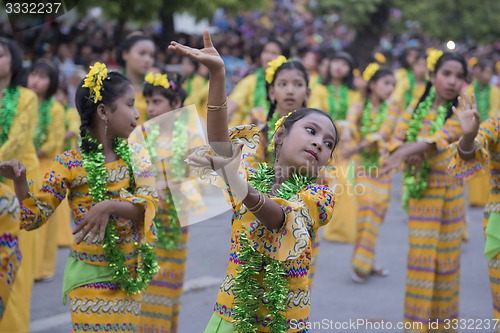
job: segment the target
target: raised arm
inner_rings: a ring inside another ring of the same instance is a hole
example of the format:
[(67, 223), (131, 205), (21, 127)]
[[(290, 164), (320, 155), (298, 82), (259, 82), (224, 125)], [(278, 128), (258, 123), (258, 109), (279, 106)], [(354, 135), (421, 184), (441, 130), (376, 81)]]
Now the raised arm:
[(214, 48), (208, 31), (203, 31), (204, 49), (195, 49), (172, 41), (168, 49), (181, 55), (189, 57), (194, 60), (199, 62), (207, 67), (209, 71), (209, 88), (207, 108), (207, 129), (209, 142), (213, 150), (218, 154), (225, 156), (232, 156), (231, 146), (228, 131), (227, 100), (225, 85), (225, 71), (224, 62), (215, 48)]

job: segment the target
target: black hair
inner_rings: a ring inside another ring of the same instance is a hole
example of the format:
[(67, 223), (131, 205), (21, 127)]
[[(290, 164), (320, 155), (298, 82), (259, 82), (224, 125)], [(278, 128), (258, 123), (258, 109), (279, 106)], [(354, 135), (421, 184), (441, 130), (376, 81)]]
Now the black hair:
[(414, 47), (410, 47), (405, 50), (404, 51), (401, 55), (400, 59), (401, 65), (402, 68), (409, 69), (410, 65), (407, 61), (407, 56), (410, 52), (417, 51), (418, 54), (422, 53), (422, 51), (419, 47), (413, 46)]
[(131, 48), (138, 42), (143, 40), (152, 41), (152, 39), (146, 36), (139, 32), (135, 32), (131, 34), (118, 46), (117, 51), (117, 61), (120, 66), (124, 68), (126, 65), (125, 61), (123, 58), (123, 52), (130, 51)]
[(328, 58), (331, 60), (328, 66), (328, 70), (327, 75), (323, 83), (324, 85), (328, 85), (330, 82), (332, 77), (331, 76), (330, 67), (333, 60), (341, 59), (347, 62), (350, 68), (348, 74), (344, 79), (343, 82), (347, 85), (350, 90), (356, 90), (356, 88), (354, 84), (354, 76), (353, 71), (355, 68), (355, 62), (351, 55), (345, 52), (337, 52)]
[[(274, 75), (273, 80), (270, 84), (266, 82), (267, 99), (270, 103), (270, 107), (267, 115), (267, 119), (266, 124), (271, 120), (275, 112), (276, 108), (276, 102), (271, 101), (269, 95), (268, 91), (270, 86), (274, 85), (276, 79), (281, 71), (286, 70), (290, 70), (295, 69), (301, 71), (304, 76), (306, 83), (306, 89), (309, 85), (309, 74), (306, 69), (300, 61), (296, 60), (291, 60), (293, 61), (288, 61), (279, 66), (276, 70)], [(268, 129), (267, 125), (262, 129), (263, 133), (267, 135)], [(303, 106), (305, 108), (305, 102)]]
[(44, 97), (46, 99), (52, 97), (56, 92), (58, 88), (59, 84), (59, 70), (55, 64), (55, 63), (50, 60), (42, 58), (34, 62), (29, 71), (28, 75), (35, 72), (41, 72), (47, 74), (49, 78), (49, 85)]
[(17, 86), (22, 83), (23, 73), (22, 58), (20, 49), (16, 43), (12, 40), (4, 37), (0, 37), (0, 44), (10, 53), (11, 59), (11, 67), (10, 69), (11, 77), (10, 86)]
[(366, 88), (366, 96), (368, 96), (371, 94), (370, 83), (375, 82), (384, 77), (389, 75), (394, 76), (393, 72), (390, 69), (386, 68), (381, 68), (376, 71), (367, 83)]
[(173, 106), (174, 100), (179, 97), (182, 106), (187, 96), (185, 91), (181, 85), (181, 80), (179, 76), (171, 75), (167, 77), (170, 84), (170, 87), (167, 89), (161, 86), (156, 86), (152, 84), (148, 83), (144, 83), (143, 94), (144, 97), (150, 97), (156, 94), (159, 94), (166, 98), (170, 102), (170, 106)]
[[(467, 78), (468, 73), (467, 64), (464, 57), (458, 53), (446, 52), (438, 59), (435, 65), (434, 71), (431, 73), (436, 74), (444, 63), (451, 60), (458, 61), (462, 66), (464, 73), (464, 77)], [(426, 88), (423, 94), (419, 100), (414, 110), (417, 110), (420, 103), (424, 101), (428, 95), (432, 87), (431, 81), (429, 80), (426, 86)], [(458, 103), (458, 95), (451, 101), (452, 103), (448, 109), (445, 121), (453, 115), (452, 106), (457, 107)]]
[[(338, 145), (340, 138), (338, 129), (330, 115), (324, 111), (318, 109), (312, 108), (305, 108), (307, 107), (296, 110), (292, 113), (284, 120), (282, 125), (285, 129), (287, 134), (288, 134), (295, 123), (301, 119), (312, 113), (316, 113), (324, 116), (328, 118), (331, 122), (333, 126), (335, 131), (334, 138), (334, 143), (332, 149), (332, 153)], [(276, 142), (274, 151), (276, 152)]]
[(491, 68), (493, 71), (494, 74), (496, 71), (496, 67), (494, 61), (490, 59), (480, 59), (474, 67), (475, 69), (476, 67), (481, 71), (482, 71), (486, 68)]
[[(281, 55), (283, 55), (287, 58), (289, 57), (290, 51), (289, 47), (286, 42), (286, 41), (278, 37), (270, 37), (265, 43), (261, 44), (258, 53), (259, 57), (261, 55), (265, 47), (266, 46), (271, 43), (277, 44), (281, 51)], [(261, 64), (262, 67), (266, 64)]]
[(102, 82), (101, 94), (102, 99), (95, 104), (94, 101), (90, 96), (90, 91), (88, 87), (83, 87), (84, 81), (83, 79), (76, 91), (75, 98), (75, 105), (80, 116), (81, 121), (80, 134), (82, 141), (81, 149), (85, 152), (89, 152), (97, 148), (86, 139), (86, 132), (90, 126), (100, 104), (104, 104), (110, 106), (111, 112), (115, 112), (115, 101), (121, 97), (127, 86), (131, 85), (130, 80), (118, 72), (113, 71), (108, 73), (106, 77)]

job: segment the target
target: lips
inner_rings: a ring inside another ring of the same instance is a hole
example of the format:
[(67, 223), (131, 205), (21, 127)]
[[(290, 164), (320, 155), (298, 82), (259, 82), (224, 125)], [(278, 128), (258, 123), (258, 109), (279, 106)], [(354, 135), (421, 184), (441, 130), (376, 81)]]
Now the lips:
[(294, 104), (295, 102), (295, 100), (293, 99), (285, 99), (285, 103), (288, 104)]
[(318, 160), (318, 155), (312, 150), (305, 150), (306, 152), (312, 156), (317, 160)]

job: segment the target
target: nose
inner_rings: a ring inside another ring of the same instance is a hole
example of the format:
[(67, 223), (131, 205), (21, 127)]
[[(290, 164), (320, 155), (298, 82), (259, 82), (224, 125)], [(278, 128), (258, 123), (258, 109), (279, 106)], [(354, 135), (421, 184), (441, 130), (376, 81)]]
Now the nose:
[(317, 143), (317, 140), (313, 140), (312, 145), (318, 149), (318, 151), (321, 151), (322, 149), (321, 145), (318, 141)]
[(135, 107), (134, 105), (134, 116), (135, 120), (138, 120), (140, 118), (140, 114), (139, 113)]

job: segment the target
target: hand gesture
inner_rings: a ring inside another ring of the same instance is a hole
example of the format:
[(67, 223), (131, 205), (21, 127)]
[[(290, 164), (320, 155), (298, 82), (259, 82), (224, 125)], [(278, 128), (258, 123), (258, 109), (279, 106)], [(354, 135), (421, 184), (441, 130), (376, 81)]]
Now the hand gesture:
[(192, 154), (187, 157), (187, 164), (194, 167), (205, 167), (209, 166), (215, 171), (223, 178), (226, 183), (228, 183), (228, 178), (237, 174), (240, 163), (243, 144), (240, 144), (237, 148), (233, 150), (233, 153), (231, 157), (215, 156), (208, 155), (204, 156), (197, 156)]
[(203, 33), (204, 47), (203, 49), (197, 49), (186, 46), (176, 42), (172, 41), (168, 49), (181, 55), (189, 57), (194, 60), (206, 66), (209, 70), (209, 72), (214, 72), (224, 68), (224, 63), (222, 59), (217, 51), (213, 46), (209, 32), (205, 30)]
[(462, 131), (464, 140), (469, 141), (473, 141), (476, 136), (477, 135), (480, 123), (480, 117), (477, 108), (476, 100), (474, 94), (472, 94), (470, 101), (466, 93), (463, 99), (459, 96), (458, 99), (459, 104), (461, 104), (461, 109), (460, 113), (453, 105), (452, 109), (454, 113), (458, 118)]
[(82, 231), (76, 241), (77, 245), (87, 237), (87, 235), (89, 236), (87, 240), (86, 244), (89, 245), (93, 242), (96, 236), (99, 235), (99, 243), (103, 240), (105, 233), (107, 224), (109, 220), (109, 213), (107, 209), (108, 201), (101, 201), (93, 206), (84, 216), (81, 222), (77, 226), (73, 232), (73, 234), (77, 234), (78, 232)]
[(403, 153), (403, 149), (399, 148), (399, 149), (395, 150), (386, 160), (384, 164), (383, 163), (382, 168), (380, 172), (380, 176), (382, 176), (394, 170), (397, 170), (405, 160), (405, 154)]
[(19, 161), (16, 159), (15, 159), (8, 161), (0, 162), (0, 177), (4, 177), (15, 181), (27, 178), (26, 177), (26, 169), (24, 165)]
[(405, 171), (407, 172), (411, 170), (412, 166), (414, 166), (415, 173), (419, 171), (420, 171), (422, 164), (424, 160), (423, 154), (413, 154), (415, 155), (410, 155), (406, 161), (406, 166)]

